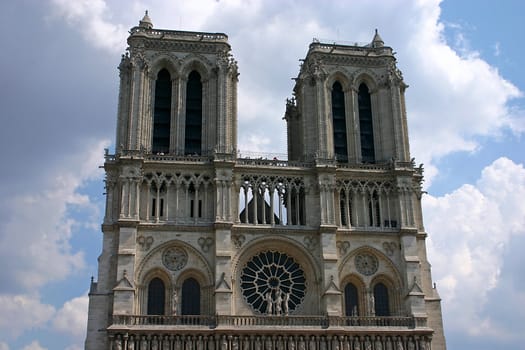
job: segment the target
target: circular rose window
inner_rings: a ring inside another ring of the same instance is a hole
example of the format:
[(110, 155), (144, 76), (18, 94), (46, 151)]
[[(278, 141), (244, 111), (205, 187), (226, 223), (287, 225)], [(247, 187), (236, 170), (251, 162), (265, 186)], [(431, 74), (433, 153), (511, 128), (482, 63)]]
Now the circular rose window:
[(241, 276), (241, 288), (243, 296), (247, 303), (256, 311), (262, 314), (273, 315), (286, 315), (294, 311), (302, 302), (306, 293), (306, 281), (303, 270), (299, 264), (291, 257), (284, 253), (276, 251), (266, 251), (258, 254), (251, 258), (242, 269)]
[(378, 269), (378, 259), (373, 255), (366, 253), (361, 253), (363, 254), (358, 254), (355, 258), (355, 264), (358, 271), (362, 274), (368, 276), (373, 275)]

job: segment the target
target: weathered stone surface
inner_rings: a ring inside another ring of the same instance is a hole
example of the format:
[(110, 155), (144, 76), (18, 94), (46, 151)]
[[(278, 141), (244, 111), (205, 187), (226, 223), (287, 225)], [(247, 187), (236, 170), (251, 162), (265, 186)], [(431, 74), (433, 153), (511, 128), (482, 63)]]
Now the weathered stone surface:
[[(236, 111), (237, 67), (225, 34), (155, 30), (148, 15), (130, 32), (129, 51), (120, 64), (120, 87), (116, 155), (105, 154), (107, 200), (98, 278), (91, 286), (86, 349), (277, 350), (445, 349), (439, 294), (432, 286), (420, 206), (422, 171), (410, 158), (404, 99), (405, 86), (392, 52), (377, 33), (369, 46), (350, 46), (313, 42), (301, 67), (292, 98), (287, 101), (288, 159), (251, 159), (237, 155), (237, 118)], [(194, 70), (201, 77), (200, 104), (202, 117), (197, 124), (201, 152), (187, 153), (192, 121), (187, 117), (195, 108), (188, 92), (188, 77)], [(170, 74), (169, 122), (157, 120), (156, 78), (162, 69)], [(169, 133), (169, 145), (165, 152), (153, 152), (153, 139), (161, 130)], [(370, 119), (362, 117), (368, 107)], [(333, 96), (334, 87), (343, 92)]]

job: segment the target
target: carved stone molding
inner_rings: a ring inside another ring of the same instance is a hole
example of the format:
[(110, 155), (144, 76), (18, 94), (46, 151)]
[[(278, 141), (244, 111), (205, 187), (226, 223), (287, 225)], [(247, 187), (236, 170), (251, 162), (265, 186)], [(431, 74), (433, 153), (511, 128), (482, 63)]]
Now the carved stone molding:
[(349, 250), (351, 245), (349, 241), (337, 241), (336, 244), (336, 248), (337, 246), (340, 256), (341, 256), (345, 255)]
[(199, 244), (203, 252), (208, 252), (213, 244), (214, 243), (213, 239), (209, 237), (205, 238), (206, 237), (200, 237), (198, 240), (198, 244)]
[(319, 243), (317, 238), (315, 237), (306, 236), (303, 240), (306, 248), (310, 250), (310, 251), (314, 251), (317, 247)]
[(173, 246), (168, 248), (163, 252), (162, 259), (163, 264), (170, 270), (175, 271), (182, 269), (186, 264), (188, 260), (188, 255), (185, 249), (181, 247), (177, 246)]
[(142, 235), (141, 235), (137, 237), (137, 242), (141, 247), (141, 249), (146, 251), (149, 250), (154, 242), (154, 240), (153, 236), (148, 236), (146, 237)]
[(235, 247), (235, 248), (240, 249), (242, 246), (246, 239), (244, 235), (242, 234), (233, 234), (232, 237), (232, 241)]
[(394, 242), (383, 242), (383, 244), (382, 245), (385, 252), (388, 256), (392, 256), (394, 253), (397, 246), (398, 245)]

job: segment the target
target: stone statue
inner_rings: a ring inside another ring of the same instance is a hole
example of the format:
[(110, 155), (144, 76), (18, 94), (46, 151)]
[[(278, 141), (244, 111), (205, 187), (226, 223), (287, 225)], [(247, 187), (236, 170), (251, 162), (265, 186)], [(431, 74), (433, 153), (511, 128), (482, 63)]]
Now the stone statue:
[(193, 350), (193, 347), (192, 340), (191, 336), (187, 336), (187, 338), (185, 340), (185, 350)]
[(365, 350), (372, 350), (372, 344), (369, 338), (367, 337), (365, 341)]
[(327, 339), (323, 336), (324, 337), (320, 337), (320, 339), (319, 346), (320, 350), (327, 350)]
[(262, 348), (262, 344), (261, 340), (259, 336), (258, 335), (254, 342), (254, 344), (255, 350), (261, 350)]
[(396, 345), (396, 350), (404, 350), (404, 349), (401, 338), (398, 337)]
[(286, 350), (295, 350), (296, 346), (295, 348), (295, 342), (293, 336), (289, 336), (288, 341), (288, 349)]
[(383, 350), (383, 346), (381, 340), (379, 336), (376, 336), (376, 339), (374, 345), (374, 350)]
[(221, 350), (228, 350), (228, 341), (225, 335), (223, 335), (221, 339)]
[(172, 296), (172, 315), (177, 315), (178, 303), (178, 293), (176, 289), (174, 288)]
[(245, 336), (243, 340), (243, 343), (242, 350), (250, 350), (250, 341), (249, 336)]
[(158, 344), (158, 340), (157, 340), (156, 336), (155, 336), (151, 343), (151, 350), (158, 350), (159, 348)]
[(415, 345), (413, 339), (410, 339), (408, 342), (408, 344), (407, 349), (410, 350), (415, 350)]
[(332, 340), (332, 349), (330, 350), (340, 350), (340, 345), (339, 340), (337, 336), (334, 336)]
[(357, 336), (354, 341), (353, 348), (354, 346), (354, 350), (359, 350), (361, 349), (360, 344), (359, 338)]
[(176, 338), (174, 346), (174, 350), (181, 350), (181, 341), (179, 336), (176, 336)]
[(285, 293), (284, 296), (284, 314), (287, 315), (289, 314), (289, 309), (290, 293)]
[(115, 345), (115, 349), (118, 350), (122, 350), (122, 341), (120, 339), (116, 339), (114, 342)]
[(273, 313), (273, 302), (271, 290), (266, 293), (265, 300), (267, 302), (266, 311), (267, 314), (270, 315)]
[(210, 336), (208, 339), (208, 350), (215, 350), (215, 340), (213, 336)]
[(281, 336), (279, 336), (277, 341), (276, 342), (276, 346), (277, 350), (284, 350), (284, 344), (283, 340)]
[(309, 346), (309, 350), (316, 350), (316, 341), (314, 336), (312, 336), (310, 337)]
[(204, 346), (204, 343), (201, 335), (199, 335), (197, 342), (196, 340), (197, 344), (197, 350), (203, 350)]
[(166, 335), (162, 341), (162, 349), (165, 350), (165, 349), (168, 350), (170, 349), (170, 341), (168, 335), (167, 337)]
[(370, 312), (371, 316), (375, 316), (375, 299), (373, 294), (370, 294), (369, 303), (370, 301)]
[(350, 350), (351, 346), (351, 344), (349, 338), (350, 337), (344, 336), (344, 337), (342, 340), (343, 347), (342, 345), (343, 350)]
[(269, 336), (267, 336), (265, 342), (265, 349), (268, 350), (273, 350), (272, 341), (271, 337)]
[(128, 339), (127, 346), (127, 350), (135, 350), (135, 342), (133, 336), (132, 336)]
[(306, 345), (302, 335), (299, 339), (298, 350), (306, 350)]
[(148, 349), (148, 342), (146, 338), (146, 336), (143, 336), (140, 343), (140, 350), (144, 349)]
[(352, 311), (351, 316), (356, 317), (358, 316), (357, 305), (354, 305), (352, 309)]
[(275, 310), (277, 315), (281, 315), (282, 313), (282, 301), (283, 301), (282, 297), (281, 293), (282, 294), (280, 290), (277, 290), (276, 295)]
[(386, 350), (393, 350), (393, 348), (392, 341), (390, 337), (387, 337), (385, 344), (386, 342)]
[(238, 337), (236, 336), (232, 339), (231, 344), (231, 346), (232, 350), (239, 350), (239, 346)]

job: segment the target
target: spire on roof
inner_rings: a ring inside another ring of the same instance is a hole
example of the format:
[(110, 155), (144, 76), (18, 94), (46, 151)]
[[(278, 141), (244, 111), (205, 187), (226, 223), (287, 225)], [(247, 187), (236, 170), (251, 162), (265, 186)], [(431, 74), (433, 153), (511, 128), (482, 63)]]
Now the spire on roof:
[(377, 29), (375, 29), (375, 33), (374, 37), (372, 41), (372, 47), (377, 48), (382, 47), (384, 46), (384, 42), (380, 35), (379, 34)]
[(148, 29), (152, 29), (153, 27), (152, 21), (151, 20), (148, 14), (148, 10), (146, 10), (145, 13), (144, 17), (139, 22), (139, 27), (145, 28)]

